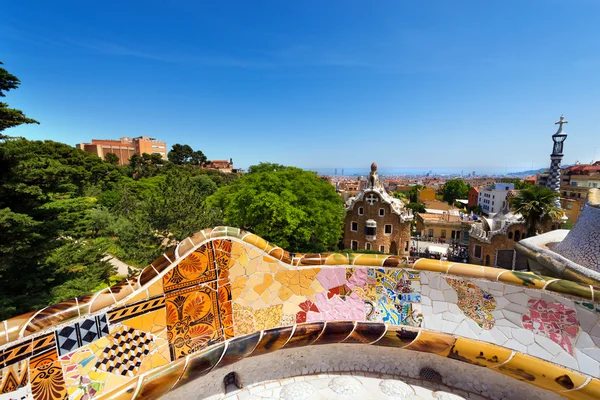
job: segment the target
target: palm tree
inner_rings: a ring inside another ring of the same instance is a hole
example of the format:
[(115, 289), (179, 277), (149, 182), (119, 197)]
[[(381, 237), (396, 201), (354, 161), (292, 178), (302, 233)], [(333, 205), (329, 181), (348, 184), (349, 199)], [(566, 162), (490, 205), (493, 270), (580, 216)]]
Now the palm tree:
[(514, 213), (518, 213), (522, 215), (528, 230), (528, 236), (534, 236), (536, 233), (536, 228), (544, 226), (550, 222), (560, 220), (564, 214), (561, 208), (555, 204), (560, 194), (544, 186), (535, 185), (523, 189), (519, 191), (518, 195), (510, 199), (511, 208)]

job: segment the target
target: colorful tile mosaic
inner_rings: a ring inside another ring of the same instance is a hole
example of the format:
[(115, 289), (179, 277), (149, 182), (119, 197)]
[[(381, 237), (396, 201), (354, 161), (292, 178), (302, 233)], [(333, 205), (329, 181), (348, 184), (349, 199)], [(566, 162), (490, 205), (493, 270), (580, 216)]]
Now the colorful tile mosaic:
[(31, 391), (35, 400), (48, 400), (67, 399), (68, 395), (63, 375), (62, 367), (58, 357), (56, 349), (52, 349), (44, 353), (38, 355), (31, 358), (29, 366), (30, 370)]
[(217, 276), (214, 259), (212, 241), (206, 244), (201, 246), (181, 261), (173, 268), (164, 275), (163, 282), (164, 292), (167, 293), (175, 290), (192, 286), (209, 281), (216, 280)]
[(90, 344), (99, 338), (107, 335), (109, 331), (106, 314), (87, 318), (79, 322), (56, 331), (56, 340), (58, 344), (58, 348), (60, 355), (66, 354), (77, 349), (78, 348)]
[(522, 318), (523, 327), (530, 330), (534, 333), (546, 336), (559, 345), (572, 356), (574, 355), (573, 343), (577, 336), (579, 329), (579, 324), (576, 311), (560, 303), (549, 303), (543, 300), (530, 299), (527, 304), (529, 311), (529, 315), (523, 315)]
[(10, 393), (19, 389), (27, 386), (29, 382), (29, 369), (28, 371), (29, 360), (20, 361), (0, 370), (0, 394)]
[(420, 275), (418, 271), (414, 271), (399, 269), (378, 269), (374, 271), (374, 276), (376, 284), (376, 301), (374, 313), (371, 314), (370, 321), (380, 321), (396, 325), (403, 325), (420, 326), (423, 318), (420, 306), (421, 289), (420, 282)]
[[(553, 391), (598, 399), (600, 368), (600, 306), (593, 301), (596, 288), (534, 275), (421, 259), (409, 270), (393, 256), (290, 254), (253, 235), (230, 228), (216, 228), (192, 237), (180, 251), (170, 252), (140, 274), (98, 294), (80, 297), (0, 324), (0, 398), (20, 396), (24, 398), (86, 400), (102, 397), (115, 399), (152, 396), (152, 390), (168, 391), (183, 374), (182, 383), (204, 374), (218, 363), (226, 348), (225, 365), (248, 356), (263, 354), (283, 348), (332, 343), (371, 343), (433, 353), (468, 363), (486, 367)], [(244, 339), (250, 342), (235, 345), (237, 339)], [(205, 355), (202, 349), (215, 343)]]
[(186, 356), (201, 348), (223, 339), (222, 325), (219, 316), (219, 309), (217, 297), (217, 281), (202, 285), (181, 290), (167, 294), (166, 303), (168, 337), (171, 347), (171, 356), (173, 360)]
[(462, 312), (478, 324), (481, 328), (489, 330), (493, 327), (495, 322), (492, 313), (496, 307), (496, 302), (493, 295), (484, 291), (475, 285), (467, 281), (454, 279), (450, 278), (446, 278), (446, 282), (458, 293), (458, 300), (457, 305)]

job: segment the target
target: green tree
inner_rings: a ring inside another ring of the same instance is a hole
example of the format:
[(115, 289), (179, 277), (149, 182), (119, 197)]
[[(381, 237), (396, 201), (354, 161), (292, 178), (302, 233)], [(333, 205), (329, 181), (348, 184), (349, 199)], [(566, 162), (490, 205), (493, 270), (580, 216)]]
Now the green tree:
[(414, 211), (415, 212), (421, 213), (425, 213), (426, 211), (425, 207), (423, 204), (415, 202), (410, 202), (406, 207)]
[(105, 161), (108, 162), (108, 163), (116, 166), (119, 162), (119, 157), (114, 153), (110, 152), (105, 155)]
[(425, 186), (419, 184), (415, 184), (417, 185), (412, 186), (408, 193), (408, 195), (410, 202), (417, 202), (418, 192), (418, 190), (425, 188)]
[(229, 185), (221, 188), (206, 200), (210, 205), (222, 209), (224, 214), (224, 223), (248, 230), (291, 251), (318, 252), (334, 248), (338, 243), (342, 235), (344, 214), (343, 201), (330, 184), (318, 178), (314, 173), (291, 167), (276, 166), (274, 172), (271, 164), (262, 163), (258, 166), (249, 167), (252, 172), (243, 176)]
[(559, 194), (544, 186), (534, 185), (520, 190), (517, 196), (513, 197), (509, 200), (513, 212), (521, 214), (525, 221), (528, 231), (528, 236), (535, 236), (537, 228), (543, 229), (543, 227), (553, 221), (560, 220), (564, 214), (561, 208), (556, 205), (555, 203), (559, 196)]
[[(34, 123), (39, 124), (39, 122), (26, 116), (21, 110), (10, 108), (7, 103), (1, 102), (0, 103), (0, 140), (8, 137), (4, 135), (1, 132), (6, 129), (24, 124), (30, 124)], [(13, 89), (18, 88), (21, 82), (17, 77), (11, 74), (4, 68), (0, 67), (0, 97), (6, 97), (5, 93)], [(1, 61), (0, 65), (4, 65)]]
[(264, 162), (262, 162), (257, 165), (254, 165), (250, 166), (248, 172), (249, 174), (263, 172), (272, 172), (281, 171), (286, 169), (289, 168), (285, 166), (280, 164), (274, 163)]
[(159, 185), (159, 190), (150, 198), (148, 216), (154, 229), (158, 231), (160, 236), (177, 240), (181, 240), (205, 228), (222, 224), (222, 216), (221, 211), (207, 206), (204, 199), (217, 191), (217, 185), (209, 178), (203, 175), (194, 177), (180, 170), (172, 169), (167, 174), (164, 183)]
[(188, 145), (174, 144), (168, 154), (168, 160), (173, 163), (177, 165), (191, 165), (200, 166), (207, 161), (207, 157), (200, 150), (194, 151), (191, 146)]
[(463, 199), (467, 198), (470, 186), (461, 179), (455, 178), (457, 179), (452, 179), (446, 182), (443, 193), (443, 200), (447, 202), (452, 205), (458, 199)]
[(120, 175), (111, 174), (115, 167), (92, 155), (67, 145), (49, 141), (45, 142), (20, 139), (0, 142), (0, 238), (0, 319), (63, 300), (74, 292), (60, 290), (69, 286), (80, 295), (88, 292), (106, 281), (113, 272), (112, 267), (101, 260), (107, 245), (97, 237), (105, 227), (95, 219), (93, 214), (99, 206), (97, 199), (86, 194), (111, 189)]

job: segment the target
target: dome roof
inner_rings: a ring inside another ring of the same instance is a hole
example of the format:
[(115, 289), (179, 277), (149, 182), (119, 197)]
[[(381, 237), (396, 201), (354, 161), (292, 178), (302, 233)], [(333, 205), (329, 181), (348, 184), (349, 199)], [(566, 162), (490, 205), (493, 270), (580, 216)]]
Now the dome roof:
[(377, 169), (377, 165), (374, 161), (371, 165), (371, 171), (376, 171)]

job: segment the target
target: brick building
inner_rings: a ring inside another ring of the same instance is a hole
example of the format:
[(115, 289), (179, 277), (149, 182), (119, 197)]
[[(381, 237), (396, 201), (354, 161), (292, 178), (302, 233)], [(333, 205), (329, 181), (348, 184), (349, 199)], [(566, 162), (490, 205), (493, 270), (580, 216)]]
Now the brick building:
[(373, 162), (369, 179), (362, 190), (354, 197), (349, 198), (345, 205), (346, 212), (343, 243), (344, 248), (355, 250), (363, 249), (403, 256), (409, 256), (410, 238), (410, 224), (414, 217), (411, 210), (405, 208), (402, 201), (391, 196), (386, 192), (379, 180), (377, 172), (377, 165)]
[(107, 153), (113, 153), (117, 155), (119, 159), (118, 165), (126, 165), (133, 154), (137, 154), (141, 156), (143, 153), (152, 154), (160, 154), (163, 159), (167, 159), (167, 154), (166, 143), (146, 136), (134, 137), (136, 138), (123, 137), (118, 140), (111, 140), (93, 139), (91, 143), (81, 143), (76, 145), (76, 148), (83, 150), (89, 153), (95, 154), (104, 160)]

